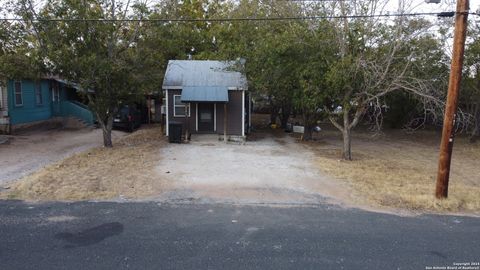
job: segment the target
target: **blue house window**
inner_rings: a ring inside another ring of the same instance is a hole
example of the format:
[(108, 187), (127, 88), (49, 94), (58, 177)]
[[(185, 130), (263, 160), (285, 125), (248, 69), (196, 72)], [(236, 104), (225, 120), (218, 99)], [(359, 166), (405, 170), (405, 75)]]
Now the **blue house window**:
[(15, 104), (17, 106), (23, 106), (22, 86), (22, 85), (20, 81), (15, 81), (14, 86)]
[(41, 83), (39, 82), (37, 82), (35, 86), (35, 96), (36, 104), (38, 105), (42, 105), (43, 103), (42, 94)]

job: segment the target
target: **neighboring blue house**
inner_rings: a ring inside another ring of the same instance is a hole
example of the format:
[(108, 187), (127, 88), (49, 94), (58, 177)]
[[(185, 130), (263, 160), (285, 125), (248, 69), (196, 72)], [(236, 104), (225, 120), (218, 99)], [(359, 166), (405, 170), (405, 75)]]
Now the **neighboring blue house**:
[(63, 80), (51, 78), (35, 80), (21, 79), (23, 80), (7, 80), (6, 86), (0, 86), (0, 132), (11, 133), (20, 128), (40, 124), (46, 121), (56, 120), (68, 117), (74, 117), (89, 125), (94, 124), (94, 118), (92, 113), (87, 106), (81, 103), (81, 99), (78, 93), (78, 87)]

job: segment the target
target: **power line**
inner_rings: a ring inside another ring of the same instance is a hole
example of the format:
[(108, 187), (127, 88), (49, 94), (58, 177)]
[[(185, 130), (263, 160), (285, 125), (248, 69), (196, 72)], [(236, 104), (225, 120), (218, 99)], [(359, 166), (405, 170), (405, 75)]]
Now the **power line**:
[[(385, 14), (355, 15), (336, 15), (289, 17), (259, 17), (237, 18), (163, 18), (156, 19), (154, 18), (132, 19), (106, 19), (102, 18), (94, 19), (68, 18), (51, 18), (46, 19), (38, 18), (31, 21), (38, 22), (225, 22), (248, 21), (278, 21), (301, 20), (310, 20), (333, 19), (355, 19), (366, 18), (401, 17), (429, 16), (448, 17), (453, 17), (456, 12), (423, 12), (419, 13), (407, 13)], [(19, 18), (0, 18), (0, 21), (25, 21), (25, 19)]]
[(277, 1), (294, 2), (330, 2), (347, 1), (351, 1), (349, 0), (277, 0)]

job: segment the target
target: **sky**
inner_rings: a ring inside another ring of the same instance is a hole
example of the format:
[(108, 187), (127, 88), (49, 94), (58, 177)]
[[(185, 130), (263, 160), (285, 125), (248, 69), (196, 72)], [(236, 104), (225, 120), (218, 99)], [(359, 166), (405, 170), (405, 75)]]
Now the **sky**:
[[(413, 2), (412, 6), (415, 12), (419, 12), (426, 11), (424, 12), (449, 11), (454, 11), (456, 6), (456, 1), (450, 0), (441, 0), (441, 4), (428, 4), (423, 0), (413, 0)], [(480, 7), (480, 0), (470, 0), (470, 11), (472, 12), (476, 12)], [(398, 3), (398, 1), (391, 1), (391, 0), (388, 2), (394, 3)]]

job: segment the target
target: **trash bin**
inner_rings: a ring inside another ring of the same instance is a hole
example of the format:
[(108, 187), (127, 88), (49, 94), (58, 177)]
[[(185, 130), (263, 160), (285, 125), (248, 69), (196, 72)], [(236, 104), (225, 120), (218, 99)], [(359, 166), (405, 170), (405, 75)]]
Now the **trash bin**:
[(172, 143), (181, 143), (182, 131), (182, 123), (178, 122), (170, 122), (169, 125), (169, 142)]

